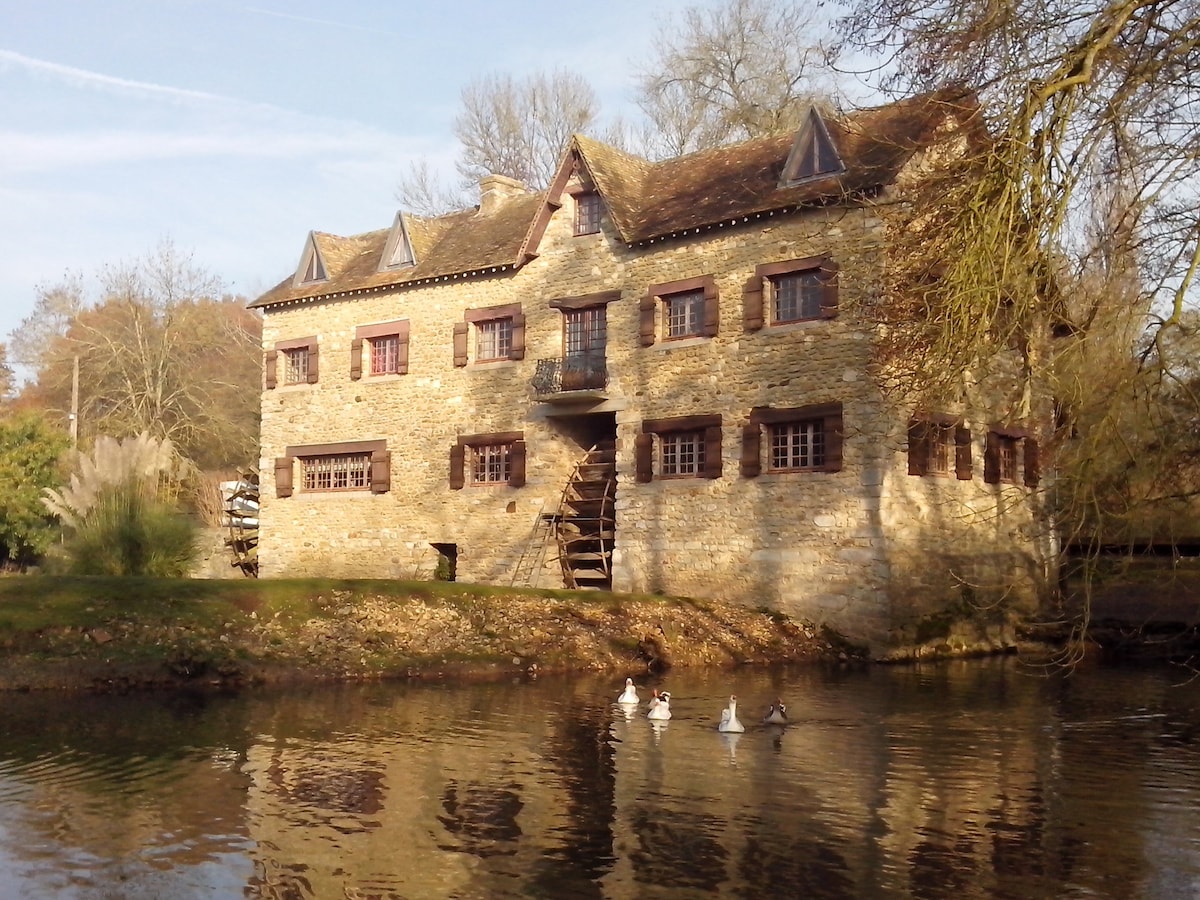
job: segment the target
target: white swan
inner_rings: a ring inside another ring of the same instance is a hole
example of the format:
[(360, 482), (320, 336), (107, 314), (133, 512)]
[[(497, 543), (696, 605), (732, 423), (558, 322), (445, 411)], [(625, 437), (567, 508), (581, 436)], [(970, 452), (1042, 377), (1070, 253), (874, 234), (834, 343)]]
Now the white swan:
[(771, 705), (767, 713), (763, 719), (763, 724), (786, 725), (788, 722), (785, 703), (780, 699)]
[(670, 703), (670, 693), (664, 690), (660, 695), (657, 691), (651, 699), (650, 706), (647, 717), (652, 720), (668, 720), (671, 718)]
[(745, 729), (738, 719), (736, 713), (736, 695), (731, 695), (729, 701), (728, 707), (722, 710), (720, 722), (718, 728), (719, 732), (742, 733)]
[(636, 704), (640, 701), (634, 684), (632, 678), (627, 678), (625, 682), (625, 686), (623, 691), (619, 697), (617, 702), (623, 704)]

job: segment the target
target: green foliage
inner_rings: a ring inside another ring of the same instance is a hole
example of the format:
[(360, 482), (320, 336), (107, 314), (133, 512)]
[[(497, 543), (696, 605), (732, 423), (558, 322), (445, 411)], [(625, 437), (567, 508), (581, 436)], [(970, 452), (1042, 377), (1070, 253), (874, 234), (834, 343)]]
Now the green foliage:
[(65, 544), (69, 575), (180, 577), (187, 574), (196, 551), (198, 529), (193, 521), (179, 514), (169, 505), (150, 496), (134, 482), (106, 488)]
[(67, 436), (53, 429), (38, 415), (26, 413), (0, 420), (0, 563), (22, 567), (35, 563), (57, 537), (58, 528), (40, 500), (42, 490), (59, 480), (58, 463), (68, 444)]

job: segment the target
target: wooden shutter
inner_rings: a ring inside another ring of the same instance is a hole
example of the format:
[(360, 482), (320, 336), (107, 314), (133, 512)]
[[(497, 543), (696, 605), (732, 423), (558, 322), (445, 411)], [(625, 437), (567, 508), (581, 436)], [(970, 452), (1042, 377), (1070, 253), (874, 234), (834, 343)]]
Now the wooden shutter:
[(453, 365), (456, 367), (463, 367), (467, 365), (468, 358), (467, 343), (469, 331), (469, 324), (465, 322), (459, 322), (454, 324), (453, 329)]
[(398, 344), (397, 374), (407, 374), (409, 363), (409, 336), (406, 324), (404, 331), (399, 335)]
[(635, 480), (639, 483), (647, 483), (651, 481), (653, 476), (653, 435), (649, 433), (639, 433), (635, 439)]
[(376, 450), (371, 453), (370, 466), (370, 488), (372, 493), (384, 493), (390, 491), (390, 451), (384, 450)]
[(273, 349), (265, 352), (264, 357), (264, 377), (265, 389), (272, 390), (276, 388), (277, 380), (277, 351)]
[(955, 468), (957, 480), (970, 480), (973, 476), (972, 446), (970, 429), (964, 425), (959, 424), (955, 426)]
[(1032, 438), (1025, 438), (1023, 442), (1024, 464), (1024, 480), (1026, 485), (1032, 487), (1037, 486), (1040, 480), (1040, 451), (1038, 441)]
[(819, 274), (820, 282), (822, 286), (821, 303), (821, 317), (826, 318), (836, 317), (838, 313), (839, 273), (839, 267), (837, 263), (827, 260), (822, 263)]
[(825, 461), (822, 471), (831, 472), (840, 472), (843, 464), (843, 416), (840, 404), (839, 403), (837, 409), (826, 414), (822, 419), (822, 423), (825, 445)]
[(307, 382), (311, 384), (318, 382), (318, 361), (319, 357), (317, 341), (315, 339), (309, 343), (307, 348), (308, 358), (308, 365)]
[(463, 489), (465, 482), (465, 462), (466, 446), (461, 444), (453, 444), (450, 449), (450, 462), (449, 485), (451, 489), (456, 490)]
[(526, 442), (522, 440), (517, 440), (510, 445), (509, 452), (510, 474), (508, 485), (512, 487), (522, 487), (526, 482), (526, 461), (527, 449)]
[(353, 338), (351, 346), (351, 354), (350, 377), (353, 381), (361, 378), (362, 374), (363, 338)]
[(655, 342), (655, 318), (657, 298), (650, 293), (641, 298), (639, 306), (639, 337), (640, 345), (644, 347), (652, 346)]
[(763, 295), (764, 279), (756, 273), (748, 280), (744, 289), (743, 302), (744, 330), (750, 332), (760, 330), (764, 324), (764, 306)]
[(718, 335), (719, 329), (719, 297), (715, 279), (709, 278), (704, 285), (704, 311), (703, 334), (710, 337)]
[(293, 457), (280, 457), (275, 459), (275, 474), (276, 496), (280, 498), (286, 498), (293, 495)]
[(705, 455), (704, 477), (711, 479), (721, 478), (723, 472), (722, 441), (722, 429), (720, 425), (713, 425), (704, 429)]
[(761, 443), (762, 427), (756, 422), (751, 422), (742, 427), (741, 476), (749, 478), (756, 477), (761, 474)]
[(525, 315), (522, 313), (517, 313), (512, 316), (512, 327), (510, 351), (509, 358), (513, 360), (522, 360), (525, 356)]
[(986, 435), (984, 457), (984, 482), (991, 484), (996, 484), (1000, 482), (1000, 436), (990, 430)]
[(924, 421), (913, 419), (909, 421), (908, 432), (908, 474), (918, 476), (927, 475), (929, 456), (929, 425)]

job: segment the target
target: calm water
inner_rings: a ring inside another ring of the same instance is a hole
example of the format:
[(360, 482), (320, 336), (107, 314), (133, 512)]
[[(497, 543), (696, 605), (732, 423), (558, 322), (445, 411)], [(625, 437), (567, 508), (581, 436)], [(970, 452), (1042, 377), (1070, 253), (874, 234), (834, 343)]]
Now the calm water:
[[(548, 679), (532, 683), (459, 686), (393, 684), (250, 693), (235, 697), (111, 697), (0, 695), (0, 898), (320, 898), (665, 897), (1114, 897), (1179, 898), (1200, 896), (1200, 684), (1180, 669), (1093, 669), (1065, 678), (1031, 677), (1013, 660), (848, 672), (810, 670), (671, 673), (657, 685), (672, 690), (675, 718), (658, 730), (640, 712), (628, 719), (613, 702), (623, 679)], [(714, 723), (730, 692), (738, 694), (745, 735), (720, 736)], [(755, 724), (776, 695), (788, 701), (792, 723), (784, 730)]]

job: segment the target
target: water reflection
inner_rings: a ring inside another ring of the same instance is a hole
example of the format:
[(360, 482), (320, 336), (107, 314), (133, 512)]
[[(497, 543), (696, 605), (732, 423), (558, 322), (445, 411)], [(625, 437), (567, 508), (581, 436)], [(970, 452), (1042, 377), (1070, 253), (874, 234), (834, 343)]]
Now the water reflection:
[[(656, 723), (611, 701), (624, 678), (459, 686), (391, 684), (207, 697), (6, 697), (0, 746), (0, 897), (629, 897), (732, 896), (880, 897), (1191, 896), (1200, 893), (1200, 756), (1200, 687), (1160, 670), (1098, 670), (1050, 680), (1022, 675), (1010, 660), (916, 668), (675, 673), (655, 685), (673, 693), (673, 720)], [(789, 725), (748, 724), (745, 734), (718, 734), (716, 713), (734, 692), (752, 711), (786, 697)]]

